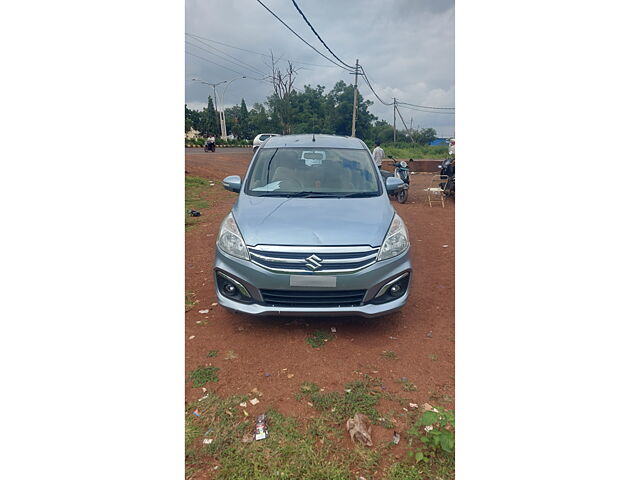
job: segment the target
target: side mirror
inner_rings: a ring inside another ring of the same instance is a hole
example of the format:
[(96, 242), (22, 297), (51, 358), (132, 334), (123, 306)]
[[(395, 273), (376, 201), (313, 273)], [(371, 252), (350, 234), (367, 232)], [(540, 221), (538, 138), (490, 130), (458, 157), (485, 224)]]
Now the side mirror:
[(232, 175), (234, 176), (229, 176), (224, 179), (222, 183), (225, 189), (234, 192), (239, 193), (241, 188), (242, 183), (242, 179), (236, 175)]
[(387, 193), (392, 194), (405, 187), (405, 182), (402, 180), (398, 178), (394, 177), (388, 177), (385, 182), (385, 185)]

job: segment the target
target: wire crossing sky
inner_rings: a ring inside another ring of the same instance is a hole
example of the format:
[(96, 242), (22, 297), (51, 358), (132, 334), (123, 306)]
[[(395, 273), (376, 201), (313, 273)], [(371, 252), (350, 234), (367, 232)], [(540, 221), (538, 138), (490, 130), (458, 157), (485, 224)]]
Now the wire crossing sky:
[[(389, 123), (393, 122), (393, 101), (395, 97), (406, 121), (415, 128), (434, 127), (440, 136), (454, 135), (455, 107), (454, 32), (454, 1), (449, 0), (326, 0), (319, 2), (310, 0), (280, 0), (186, 0), (185, 73), (186, 102), (189, 107), (200, 109), (205, 106), (212, 89), (190, 80), (196, 77), (213, 83), (243, 76), (248, 78), (232, 82), (223, 98), (227, 107), (238, 104), (243, 97), (249, 108), (256, 102), (262, 103), (273, 91), (258, 72), (271, 72), (270, 55), (280, 60), (280, 67), (284, 69), (288, 60), (300, 69), (294, 86), (301, 91), (305, 85), (323, 85), (326, 93), (340, 80), (352, 85), (354, 77), (347, 66), (354, 66), (357, 57), (366, 77), (359, 76), (359, 93), (374, 103), (369, 109), (373, 114)], [(283, 22), (305, 41), (307, 45), (282, 23)]]

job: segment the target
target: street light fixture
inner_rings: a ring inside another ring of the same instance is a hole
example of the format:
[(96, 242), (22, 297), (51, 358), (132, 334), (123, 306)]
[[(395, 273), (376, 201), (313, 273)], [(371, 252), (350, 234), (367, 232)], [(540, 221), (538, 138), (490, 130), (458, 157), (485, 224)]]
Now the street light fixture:
[[(205, 81), (198, 78), (193, 78), (192, 80), (209, 86), (213, 88), (214, 110), (218, 111), (217, 104), (216, 87), (224, 83), (227, 83), (227, 80), (215, 83), (210, 83)], [(226, 134), (223, 129), (223, 113), (219, 111), (220, 122), (221, 134), (222, 138), (226, 138)]]
[(226, 122), (224, 111), (224, 95), (226, 90), (233, 81), (246, 78), (246, 76), (241, 76), (228, 81), (223, 90), (221, 96), (221, 119), (222, 137), (225, 141), (227, 139)]

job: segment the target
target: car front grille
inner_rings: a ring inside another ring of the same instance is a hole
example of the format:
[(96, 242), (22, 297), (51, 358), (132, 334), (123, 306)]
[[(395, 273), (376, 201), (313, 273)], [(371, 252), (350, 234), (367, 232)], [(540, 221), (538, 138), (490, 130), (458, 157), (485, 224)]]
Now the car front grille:
[(308, 308), (351, 307), (361, 305), (365, 294), (367, 290), (335, 291), (308, 291), (286, 290), (261, 290), (263, 302), (266, 306), (281, 307), (304, 307)]
[(248, 247), (251, 261), (257, 265), (271, 271), (285, 273), (309, 273), (313, 272), (329, 274), (351, 273), (367, 267), (375, 263), (379, 249), (368, 246), (333, 247), (304, 247), (282, 246), (259, 245), (254, 247)]

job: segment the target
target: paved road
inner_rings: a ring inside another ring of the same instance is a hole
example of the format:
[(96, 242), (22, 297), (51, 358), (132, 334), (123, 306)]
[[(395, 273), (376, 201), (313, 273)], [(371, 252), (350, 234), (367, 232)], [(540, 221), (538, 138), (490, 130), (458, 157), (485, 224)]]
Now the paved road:
[(205, 152), (203, 148), (185, 148), (185, 154), (198, 154), (214, 156), (219, 153), (232, 154), (246, 154), (251, 152), (251, 148), (229, 147), (221, 148), (217, 148), (215, 152)]

